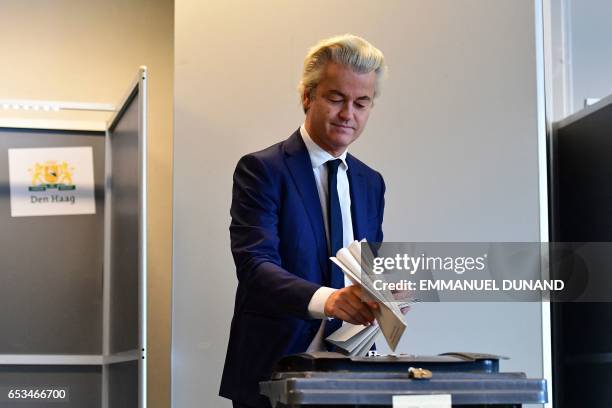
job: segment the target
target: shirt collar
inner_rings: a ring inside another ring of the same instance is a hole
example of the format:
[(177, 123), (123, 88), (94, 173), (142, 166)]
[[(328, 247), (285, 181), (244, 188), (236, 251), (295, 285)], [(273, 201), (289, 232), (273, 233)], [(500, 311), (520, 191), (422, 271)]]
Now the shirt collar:
[(304, 123), (300, 127), (300, 133), (308, 151), (313, 169), (320, 167), (322, 165), (328, 161), (336, 159), (340, 159), (342, 162), (342, 166), (345, 170), (349, 168), (346, 161), (347, 151), (349, 150), (346, 150), (337, 158), (333, 156), (318, 145), (313, 141), (305, 128)]

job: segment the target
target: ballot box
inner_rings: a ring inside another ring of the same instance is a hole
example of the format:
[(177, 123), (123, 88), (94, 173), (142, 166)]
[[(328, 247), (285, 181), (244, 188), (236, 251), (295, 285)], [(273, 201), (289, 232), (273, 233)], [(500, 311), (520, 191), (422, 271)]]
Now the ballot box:
[[(375, 355), (364, 357), (348, 357), (338, 353), (318, 352), (297, 354), (282, 358), (277, 364), (270, 380), (260, 382), (260, 392), (269, 398), (273, 408), (288, 407), (392, 407), (394, 396), (449, 396), (453, 407), (496, 407), (515, 408), (527, 404), (547, 403), (547, 385), (544, 379), (532, 379), (520, 372), (499, 372), (499, 356), (475, 353), (447, 353), (436, 356), (417, 356), (411, 355), (389, 356)], [(416, 397), (433, 399), (437, 397)]]

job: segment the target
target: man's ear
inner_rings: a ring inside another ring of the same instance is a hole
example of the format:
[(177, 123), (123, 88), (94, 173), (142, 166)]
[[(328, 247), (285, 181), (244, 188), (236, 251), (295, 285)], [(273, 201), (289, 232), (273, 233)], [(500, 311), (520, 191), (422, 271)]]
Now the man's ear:
[(307, 112), (310, 106), (311, 100), (309, 91), (305, 90), (302, 96), (302, 101), (303, 109), (305, 113)]

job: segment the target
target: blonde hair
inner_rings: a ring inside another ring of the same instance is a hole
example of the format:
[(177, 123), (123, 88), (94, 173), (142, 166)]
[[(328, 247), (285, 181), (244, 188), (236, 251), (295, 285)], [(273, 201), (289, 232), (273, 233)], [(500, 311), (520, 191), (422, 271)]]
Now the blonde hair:
[(305, 59), (302, 75), (298, 88), (301, 102), (305, 112), (304, 101), (306, 95), (312, 98), (315, 90), (321, 79), (322, 73), (329, 61), (343, 65), (358, 73), (368, 73), (374, 71), (376, 75), (376, 79), (374, 97), (378, 96), (380, 92), (380, 80), (386, 72), (383, 53), (363, 38), (350, 34), (346, 34), (322, 40), (310, 49)]

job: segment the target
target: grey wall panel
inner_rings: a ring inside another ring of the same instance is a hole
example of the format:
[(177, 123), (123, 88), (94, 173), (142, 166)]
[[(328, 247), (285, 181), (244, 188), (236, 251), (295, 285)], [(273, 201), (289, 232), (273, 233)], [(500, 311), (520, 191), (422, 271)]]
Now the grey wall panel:
[(101, 366), (40, 366), (0, 366), (0, 387), (19, 385), (23, 388), (44, 387), (68, 387), (69, 401), (65, 402), (45, 402), (39, 401), (31, 402), (24, 402), (0, 403), (0, 407), (40, 408), (45, 407), (79, 408), (86, 407), (99, 407), (101, 399)]
[[(0, 337), (0, 353), (22, 353), (101, 354), (101, 317), (103, 252), (104, 138), (102, 133), (59, 131), (0, 129), (0, 277), (0, 326), (2, 330)], [(93, 146), (96, 208), (96, 215), (41, 216), (11, 218), (7, 150), (11, 148), (60, 147), (66, 146)]]
[[(538, 156), (534, 0), (410, 0), (374, 2), (364, 0), (269, 2), (210, 1), (178, 0), (176, 4), (175, 77), (173, 351), (173, 404), (177, 407), (230, 406), (216, 397), (227, 344), (236, 286), (235, 271), (229, 248), (229, 211), (233, 170), (239, 157), (284, 139), (304, 121), (296, 90), (305, 51), (323, 37), (349, 32), (364, 36), (384, 51), (390, 70), (365, 131), (349, 150), (384, 175), (387, 185), (384, 231), (387, 241), (539, 241)], [(408, 329), (398, 351), (413, 353), (438, 353), (453, 350), (485, 351), (507, 355), (512, 359), (501, 363), (504, 370), (523, 370), (532, 376), (541, 375), (541, 316), (539, 304), (481, 304), (446, 303), (417, 305), (408, 316)]]
[(138, 349), (138, 207), (138, 95), (130, 103), (109, 134), (111, 143), (112, 158), (111, 179), (111, 259), (110, 263), (111, 277), (110, 353)]
[(138, 405), (138, 361), (131, 361), (122, 363), (114, 364), (107, 366), (108, 374), (108, 395), (109, 407), (116, 408), (136, 408)]

